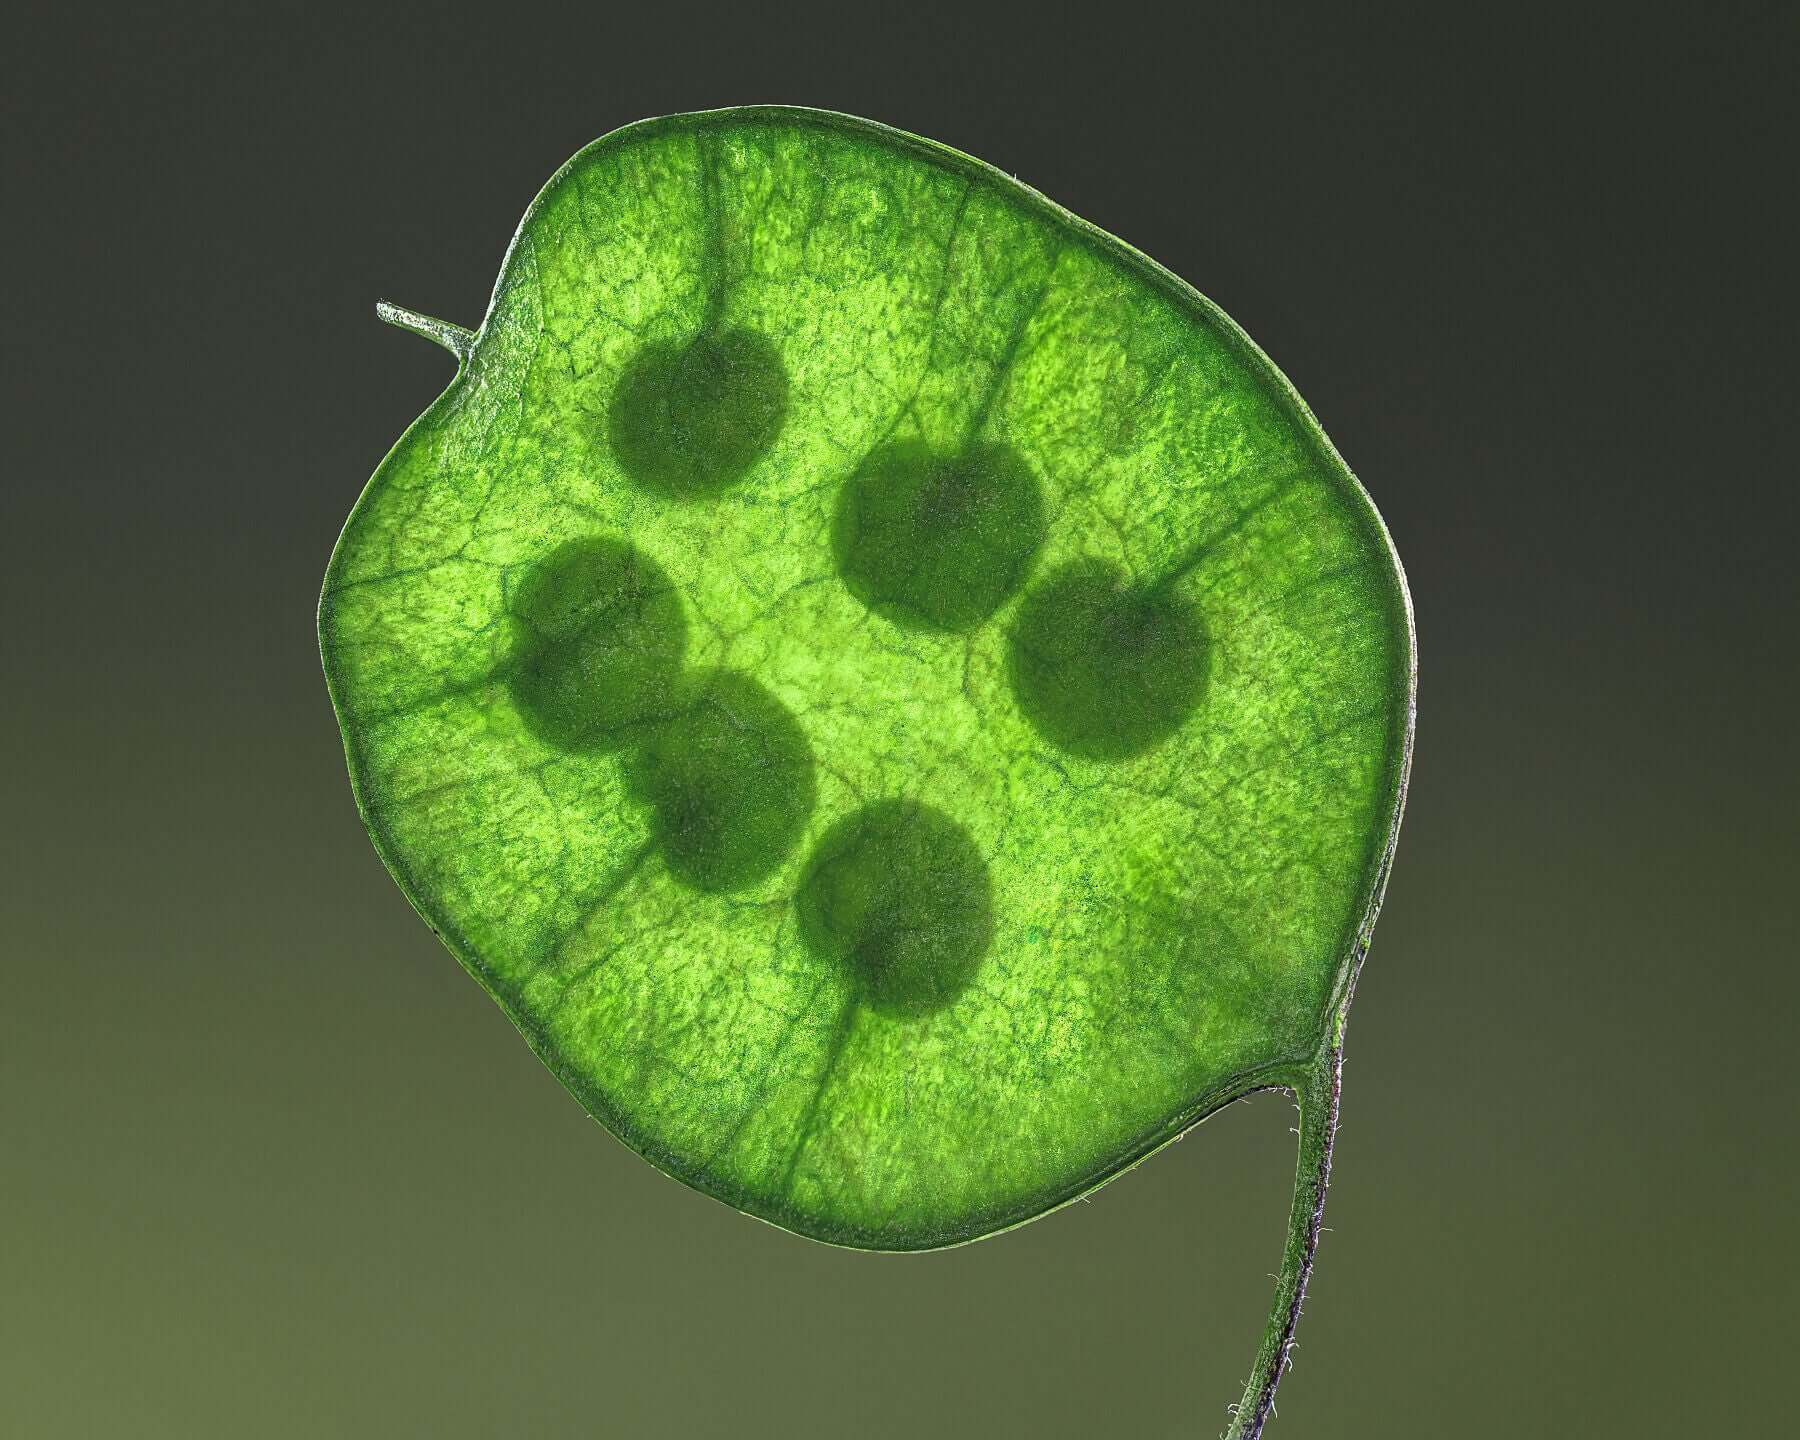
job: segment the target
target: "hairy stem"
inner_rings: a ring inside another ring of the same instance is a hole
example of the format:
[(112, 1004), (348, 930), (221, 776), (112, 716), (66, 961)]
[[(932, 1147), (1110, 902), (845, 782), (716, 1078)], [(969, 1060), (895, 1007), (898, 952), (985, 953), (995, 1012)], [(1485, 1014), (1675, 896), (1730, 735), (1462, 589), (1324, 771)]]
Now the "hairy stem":
[(1282, 1263), (1261, 1346), (1226, 1440), (1258, 1440), (1272, 1411), (1276, 1389), (1287, 1365), (1320, 1232), (1339, 1108), (1343, 1036), (1348, 1004), (1346, 995), (1325, 1042), (1307, 1074), (1294, 1088), (1299, 1110), (1299, 1139), (1295, 1187)]
[(433, 340), (456, 356), (459, 362), (466, 362), (473, 348), (475, 337), (473, 332), (452, 323), (417, 313), (385, 301), (378, 301), (376, 308), (378, 317), (385, 322)]

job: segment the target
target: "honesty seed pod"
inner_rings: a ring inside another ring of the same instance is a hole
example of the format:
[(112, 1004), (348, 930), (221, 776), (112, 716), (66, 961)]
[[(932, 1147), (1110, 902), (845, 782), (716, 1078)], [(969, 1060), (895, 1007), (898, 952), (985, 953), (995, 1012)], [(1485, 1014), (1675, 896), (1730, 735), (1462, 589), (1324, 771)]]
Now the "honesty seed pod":
[(411, 901), (586, 1109), (669, 1175), (788, 1229), (842, 1245), (903, 1251), (950, 1245), (1016, 1225), (1095, 1188), (1237, 1096), (1278, 1085), (1298, 1094), (1303, 1133), (1294, 1219), (1272, 1321), (1237, 1430), (1260, 1428), (1310, 1261), (1335, 1115), (1341, 1026), (1393, 853), (1411, 746), (1414, 650), (1404, 578), (1373, 506), (1280, 373), (1218, 309), (1149, 260), (979, 161), (888, 128), (818, 111), (761, 107), (647, 121), (598, 140), (562, 169), (529, 208), (478, 332), (385, 308), (457, 353), (457, 376), (376, 470), (333, 555), (320, 606), (321, 647), (359, 805), (378, 851)]

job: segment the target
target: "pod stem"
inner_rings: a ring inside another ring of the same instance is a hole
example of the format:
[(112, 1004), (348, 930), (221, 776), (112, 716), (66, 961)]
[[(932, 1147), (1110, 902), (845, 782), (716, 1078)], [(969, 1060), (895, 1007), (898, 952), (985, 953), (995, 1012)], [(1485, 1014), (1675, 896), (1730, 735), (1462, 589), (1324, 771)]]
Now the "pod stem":
[(1261, 1346), (1225, 1440), (1258, 1440), (1272, 1411), (1276, 1389), (1286, 1369), (1320, 1233), (1335, 1134), (1339, 1116), (1343, 1036), (1348, 1006), (1347, 995), (1341, 1004), (1325, 1043), (1303, 1079), (1293, 1086), (1299, 1110), (1299, 1138), (1295, 1186), (1282, 1263)]
[(376, 313), (382, 321), (432, 340), (454, 354), (460, 363), (466, 362), (471, 354), (475, 339), (474, 333), (453, 323), (417, 313), (384, 300), (377, 303)]

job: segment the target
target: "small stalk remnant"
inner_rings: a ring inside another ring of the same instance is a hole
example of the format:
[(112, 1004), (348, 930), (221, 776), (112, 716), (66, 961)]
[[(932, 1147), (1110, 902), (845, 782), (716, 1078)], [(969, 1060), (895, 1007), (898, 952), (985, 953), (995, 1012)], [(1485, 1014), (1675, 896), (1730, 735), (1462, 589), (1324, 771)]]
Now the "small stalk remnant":
[(425, 337), (444, 347), (457, 357), (459, 364), (466, 363), (472, 351), (476, 338), (474, 333), (453, 323), (418, 313), (385, 301), (377, 302), (376, 313), (382, 321)]

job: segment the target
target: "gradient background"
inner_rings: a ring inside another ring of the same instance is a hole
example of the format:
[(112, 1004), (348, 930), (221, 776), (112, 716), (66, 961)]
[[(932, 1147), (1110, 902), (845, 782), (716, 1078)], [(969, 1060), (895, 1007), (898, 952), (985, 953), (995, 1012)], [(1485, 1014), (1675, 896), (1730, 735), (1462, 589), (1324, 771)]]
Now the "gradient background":
[(1268, 1299), (1291, 1180), (1291, 1106), (1278, 1096), (1235, 1107), (1096, 1199), (1003, 1239), (925, 1258), (848, 1255), (778, 1233), (662, 1178), (591, 1124), (405, 905), (359, 828), (315, 651), (315, 593), (337, 528), (384, 450), (452, 375), (448, 356), (373, 319), (378, 295), (474, 326), (526, 201), (580, 144), (642, 115), (752, 101), (806, 102), (865, 114), (981, 155), (1152, 254), (1226, 307), (1289, 373), (1383, 509), (1411, 575), (1423, 658), (1417, 767), (1394, 880), (1351, 1028), (1343, 1130), (1316, 1283), (1274, 1436), (1763, 1435), (1791, 1428), (1796, 1272), (1794, 573), (1794, 12), (1715, 9), (1690, 31), (1516, 10), (1379, 19), (1187, 10), (1172, 31), (1115, 4), (984, 27), (907, 12), (534, 11), (500, 2), (465, 15), (437, 5), (377, 22), (309, 8), (116, 15), (37, 5), (10, 12), (5, 89), (4, 906), (0, 1041), (0, 1431), (10, 1436), (1215, 1435), (1245, 1376)]

